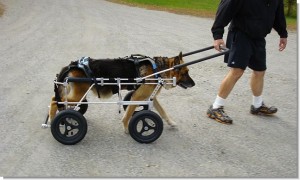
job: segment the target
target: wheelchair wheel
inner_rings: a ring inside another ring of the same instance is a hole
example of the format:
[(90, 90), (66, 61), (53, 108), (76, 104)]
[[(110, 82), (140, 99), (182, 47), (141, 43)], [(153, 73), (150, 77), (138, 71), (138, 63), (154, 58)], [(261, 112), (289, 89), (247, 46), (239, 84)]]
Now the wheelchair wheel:
[[(123, 100), (124, 101), (130, 101), (132, 96), (135, 91), (130, 91), (130, 92), (126, 94)], [(135, 112), (143, 110), (148, 110), (148, 105), (139, 105), (139, 107), (137, 107)], [(126, 110), (128, 106), (129, 105), (123, 105), (123, 109)]]
[(61, 143), (67, 145), (73, 145), (81, 141), (85, 136), (87, 132), (87, 124), (86, 120), (82, 114), (76, 111), (71, 109), (67, 109), (60, 112), (55, 116), (51, 125), (51, 132), (54, 138)]
[(138, 142), (143, 143), (151, 143), (158, 139), (161, 135), (163, 130), (163, 122), (159, 115), (149, 110), (142, 110), (144, 111), (140, 111), (133, 115), (133, 116), (129, 123), (129, 132), (132, 138)]

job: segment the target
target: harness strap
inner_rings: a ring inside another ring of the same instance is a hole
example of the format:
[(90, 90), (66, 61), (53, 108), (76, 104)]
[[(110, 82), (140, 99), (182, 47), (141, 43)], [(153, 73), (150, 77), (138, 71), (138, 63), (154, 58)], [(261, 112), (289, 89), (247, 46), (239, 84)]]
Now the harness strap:
[[(151, 63), (154, 73), (158, 72), (157, 66), (155, 62), (156, 61), (151, 58), (150, 57), (138, 54), (134, 54), (130, 56), (132, 57), (131, 58), (127, 58), (127, 60), (132, 61), (133, 61), (136, 69), (137, 75), (137, 77), (140, 77), (139, 67), (139, 63), (145, 61), (149, 61)], [(160, 76), (160, 74), (156, 74), (155, 77), (155, 78), (159, 78)]]
[(139, 64), (139, 60), (135, 59), (134, 58), (134, 62), (133, 60), (135, 67), (136, 71), (136, 75), (138, 75), (135, 77), (140, 77)]
[(95, 76), (92, 74), (91, 73), (92, 77), (92, 78), (94, 82), (97, 92), (98, 98), (100, 98), (100, 91), (99, 93), (100, 89)]
[(99, 92), (100, 90), (98, 84), (96, 80), (96, 77), (94, 76), (92, 71), (89, 66), (90, 57), (83, 57), (79, 60), (78, 61), (78, 68), (82, 69), (85, 73), (87, 77), (92, 78), (96, 88), (98, 96), (98, 98), (100, 98), (100, 94)]

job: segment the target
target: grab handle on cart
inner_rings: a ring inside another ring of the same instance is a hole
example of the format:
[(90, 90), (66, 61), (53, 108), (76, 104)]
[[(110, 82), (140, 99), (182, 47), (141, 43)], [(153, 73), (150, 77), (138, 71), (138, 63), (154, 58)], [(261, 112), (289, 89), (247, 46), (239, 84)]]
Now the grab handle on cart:
[[(163, 70), (160, 71), (149, 75), (144, 77), (140, 78), (137, 79), (137, 82), (139, 82), (147, 78), (149, 78), (156, 75), (169, 71), (176, 69), (178, 69), (182, 67), (190, 65), (213, 58), (229, 53), (230, 50), (228, 48), (224, 47), (220, 47), (220, 48), (222, 51), (216, 54), (215, 54), (205, 57), (193, 61), (187, 62), (183, 64), (176, 65), (170, 68)], [(211, 47), (208, 47), (194, 51), (187, 53), (186, 53), (181, 56), (187, 56), (198, 53), (209, 50), (214, 48), (214, 46), (209, 46)]]
[[(229, 53), (230, 49), (221, 46), (220, 48), (222, 51), (218, 53), (205, 57), (195, 60), (181, 64), (177, 65), (174, 66), (173, 69), (178, 69), (182, 67), (191, 65), (197, 63), (213, 58)], [(214, 46), (209, 46), (211, 47), (208, 47), (194, 51), (187, 53), (186, 53), (181, 56), (187, 56), (198, 53), (209, 50), (214, 48)]]

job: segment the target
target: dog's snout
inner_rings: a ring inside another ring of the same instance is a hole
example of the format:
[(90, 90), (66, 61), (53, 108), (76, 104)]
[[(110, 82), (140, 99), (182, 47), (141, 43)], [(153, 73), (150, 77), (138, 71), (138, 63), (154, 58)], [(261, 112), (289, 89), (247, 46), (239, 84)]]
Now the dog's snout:
[(195, 86), (195, 82), (193, 80), (189, 75), (187, 72), (185, 75), (184, 74), (180, 80), (179, 79), (178, 85), (183, 88), (186, 89), (186, 88), (190, 88), (194, 86)]
[(186, 84), (188, 85), (186, 86), (190, 88), (196, 85), (195, 84), (195, 83), (192, 78), (189, 77), (189, 79)]
[(189, 80), (191, 80), (190, 87), (191, 87), (195, 86), (195, 82), (191, 79)]

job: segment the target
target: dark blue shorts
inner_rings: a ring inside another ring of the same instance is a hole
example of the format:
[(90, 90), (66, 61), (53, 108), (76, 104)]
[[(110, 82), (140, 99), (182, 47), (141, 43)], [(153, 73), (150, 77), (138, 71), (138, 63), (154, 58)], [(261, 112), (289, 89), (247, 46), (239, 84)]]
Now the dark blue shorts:
[(224, 62), (230, 67), (244, 69), (244, 70), (248, 67), (256, 71), (264, 71), (267, 69), (266, 66), (266, 43), (265, 38), (255, 39), (250, 38), (247, 34), (238, 30), (230, 30), (228, 33), (226, 44), (227, 47), (230, 48), (230, 53), (225, 55)]

